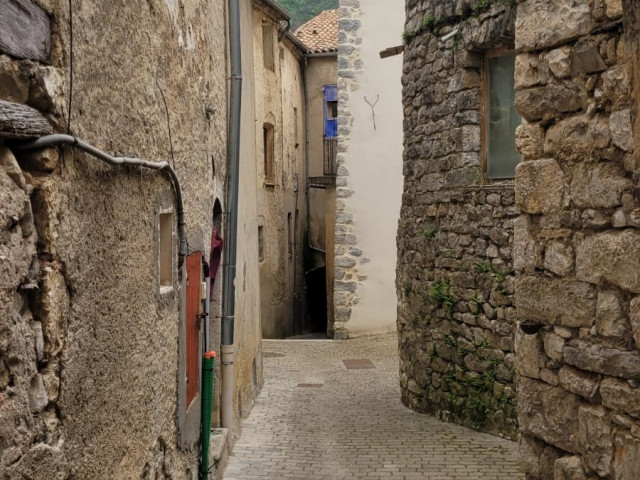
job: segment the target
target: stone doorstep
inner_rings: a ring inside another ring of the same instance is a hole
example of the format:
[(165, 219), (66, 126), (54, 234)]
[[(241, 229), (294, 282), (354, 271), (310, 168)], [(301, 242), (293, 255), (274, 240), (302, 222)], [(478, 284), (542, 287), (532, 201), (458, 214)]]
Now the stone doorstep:
[(218, 480), (222, 480), (224, 471), (228, 461), (229, 454), (228, 429), (226, 428), (215, 428), (211, 430), (209, 457), (209, 465), (216, 465), (211, 469), (212, 475), (209, 477)]

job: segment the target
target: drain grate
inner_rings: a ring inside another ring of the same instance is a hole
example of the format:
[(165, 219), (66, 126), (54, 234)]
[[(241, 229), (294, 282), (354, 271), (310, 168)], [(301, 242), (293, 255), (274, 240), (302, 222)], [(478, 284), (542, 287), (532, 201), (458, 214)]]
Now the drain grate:
[(280, 358), (285, 356), (284, 354), (275, 352), (263, 352), (263, 358)]
[(376, 369), (375, 365), (368, 359), (343, 359), (344, 366), (348, 369)]
[(297, 387), (304, 388), (319, 388), (323, 386), (323, 384), (313, 383), (301, 383), (297, 385)]

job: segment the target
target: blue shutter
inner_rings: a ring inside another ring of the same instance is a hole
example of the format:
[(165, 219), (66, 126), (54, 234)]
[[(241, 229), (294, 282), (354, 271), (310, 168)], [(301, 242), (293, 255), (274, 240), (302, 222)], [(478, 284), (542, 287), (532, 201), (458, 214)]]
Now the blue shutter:
[(324, 124), (325, 122), (324, 134), (325, 138), (337, 138), (337, 118), (330, 118), (329, 113), (329, 102), (338, 102), (338, 90), (337, 85), (328, 85), (323, 87), (324, 97)]

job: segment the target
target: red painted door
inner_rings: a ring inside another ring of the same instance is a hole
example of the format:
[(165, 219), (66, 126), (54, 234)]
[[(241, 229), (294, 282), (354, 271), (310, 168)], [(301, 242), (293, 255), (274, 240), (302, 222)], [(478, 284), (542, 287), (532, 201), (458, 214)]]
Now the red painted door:
[(188, 409), (197, 394), (198, 386), (199, 332), (199, 321), (198, 316), (200, 312), (201, 299), (200, 298), (200, 289), (202, 278), (201, 268), (202, 266), (202, 253), (197, 253), (187, 257), (186, 321), (186, 365), (187, 387), (187, 400), (186, 404)]

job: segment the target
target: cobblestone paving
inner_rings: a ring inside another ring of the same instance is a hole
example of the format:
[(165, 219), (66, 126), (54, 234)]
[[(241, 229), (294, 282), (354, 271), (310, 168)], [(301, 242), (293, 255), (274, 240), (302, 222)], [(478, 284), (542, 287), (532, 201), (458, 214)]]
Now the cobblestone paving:
[[(282, 479), (317, 480), (370, 479), (488, 480), (524, 480), (516, 461), (516, 443), (438, 421), (431, 417), (418, 414), (404, 407), (399, 400), (397, 347), (395, 335), (384, 335), (341, 342), (327, 341), (263, 341), (265, 384), (249, 417), (242, 423), (242, 433), (236, 444), (224, 476), (225, 480)], [(347, 370), (343, 359), (370, 359), (377, 368)]]

